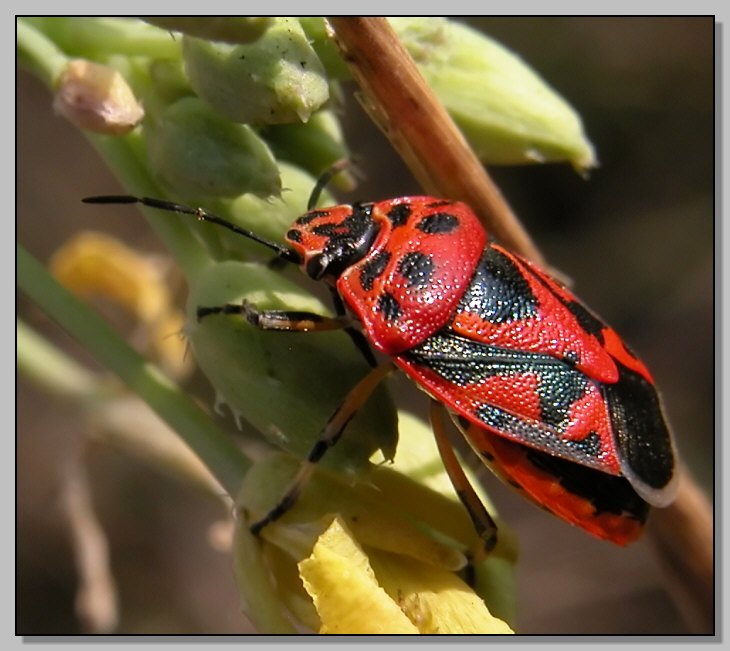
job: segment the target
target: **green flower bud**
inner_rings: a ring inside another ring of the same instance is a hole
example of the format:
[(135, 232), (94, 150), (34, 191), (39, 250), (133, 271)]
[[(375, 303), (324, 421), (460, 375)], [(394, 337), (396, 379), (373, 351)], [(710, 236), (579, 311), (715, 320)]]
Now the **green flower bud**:
[[(194, 92), (186, 76), (180, 59), (155, 59), (150, 62), (148, 69), (149, 78), (154, 91), (154, 100), (166, 104), (170, 104), (186, 96), (193, 96)], [(145, 99), (149, 101), (149, 96)]]
[(207, 196), (232, 197), (248, 192), (264, 197), (280, 194), (281, 185), (276, 161), (266, 145), (250, 127), (230, 122), (218, 116), (200, 98), (186, 97), (166, 107), (145, 125), (150, 162), (154, 171), (175, 190), (176, 195), (188, 199)]
[(330, 37), (326, 20), (321, 17), (297, 17), (311, 44), (325, 68), (330, 79), (347, 80), (352, 78), (349, 68), (333, 39)]
[[(189, 335), (197, 361), (217, 391), (219, 396), (233, 411), (256, 427), (269, 442), (300, 457), (305, 457), (327, 421), (352, 386), (367, 374), (370, 368), (344, 332), (316, 333), (288, 333), (260, 331), (241, 317), (214, 315), (197, 324)], [(328, 312), (319, 301), (277, 273), (259, 265), (229, 261), (207, 267), (195, 280), (190, 292), (189, 323), (196, 323), (195, 311), (198, 306), (213, 306), (247, 300), (261, 309), (305, 310), (322, 314)], [(349, 424), (341, 440), (324, 456), (323, 465), (353, 472), (363, 466), (378, 447), (388, 459), (393, 456), (397, 437), (397, 420), (395, 408), (385, 388), (381, 386)]]
[[(283, 235), (290, 229), (295, 219), (305, 213), (309, 197), (316, 183), (315, 178), (299, 168), (285, 162), (279, 162), (279, 168), (283, 190), (279, 197), (272, 199), (264, 199), (248, 194), (240, 196), (229, 202), (221, 209), (221, 213), (233, 223), (274, 241), (284, 243)], [(251, 255), (269, 257), (273, 254), (257, 243), (229, 231), (220, 231), (219, 236), (225, 244), (228, 256), (235, 259), (245, 259)], [(319, 205), (331, 205), (336, 202), (326, 190), (322, 195)]]
[(322, 106), (329, 98), (328, 85), (322, 65), (297, 20), (280, 18), (276, 20), (261, 38), (252, 44), (235, 46), (188, 37), (183, 37), (183, 54), (187, 73), (195, 92), (223, 115), (235, 121), (256, 124), (271, 124), (307, 121), (312, 113)]
[(159, 16), (143, 16), (144, 21), (166, 30), (181, 32), (188, 35), (210, 40), (232, 43), (250, 43), (261, 37), (272, 23), (272, 17), (251, 17)]
[[(349, 158), (349, 154), (338, 119), (331, 110), (320, 110), (312, 116), (306, 124), (294, 125), (273, 125), (263, 130), (261, 134), (272, 148), (277, 158), (289, 161), (307, 170), (316, 177), (320, 175), (338, 160)], [(333, 184), (343, 190), (353, 190), (354, 182), (351, 174), (344, 172), (333, 177)]]
[(466, 26), (443, 19), (425, 18), (389, 18), (391, 24), (418, 65), (419, 69), (461, 129), (480, 159), (489, 164), (512, 164), (568, 160), (580, 171), (596, 165), (593, 147), (584, 134), (580, 119), (573, 109), (518, 57), (496, 42)]

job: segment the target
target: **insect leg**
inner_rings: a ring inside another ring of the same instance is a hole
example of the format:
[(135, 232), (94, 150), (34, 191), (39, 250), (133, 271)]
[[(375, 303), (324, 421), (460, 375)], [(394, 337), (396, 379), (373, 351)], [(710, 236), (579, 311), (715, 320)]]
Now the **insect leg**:
[(328, 420), (300, 469), (293, 479), (289, 487), (277, 504), (263, 517), (250, 526), (251, 531), (255, 536), (267, 525), (279, 518), (293, 506), (314, 470), (316, 463), (323, 457), (327, 450), (338, 441), (347, 425), (378, 386), (393, 369), (393, 364), (389, 360), (373, 369), (361, 380), (350, 391)]
[(460, 500), (466, 509), (482, 542), (481, 548), (476, 551), (472, 560), (476, 560), (493, 549), (497, 541), (497, 526), (471, 485), (465, 474), (449, 440), (446, 434), (443, 417), (445, 410), (444, 406), (436, 400), (431, 400), (430, 418), (438, 449), (448, 475)]
[[(345, 327), (345, 331), (355, 346), (360, 352), (371, 367), (377, 366), (377, 361), (367, 340), (362, 331), (353, 326)], [(330, 288), (335, 311), (339, 318), (346, 318), (347, 314), (344, 302), (340, 296), (334, 288)]]
[(197, 314), (198, 321), (208, 316), (216, 314), (241, 315), (251, 324), (263, 330), (293, 331), (297, 332), (320, 331), (339, 329), (347, 329), (350, 325), (350, 319), (345, 316), (329, 317), (310, 312), (301, 311), (259, 310), (245, 300), (242, 303), (208, 307), (197, 307)]

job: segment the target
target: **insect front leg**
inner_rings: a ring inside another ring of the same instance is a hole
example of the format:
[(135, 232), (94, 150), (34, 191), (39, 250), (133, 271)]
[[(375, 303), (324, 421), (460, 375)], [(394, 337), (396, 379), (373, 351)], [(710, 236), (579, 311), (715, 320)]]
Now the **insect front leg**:
[(379, 385), (393, 369), (392, 363), (388, 361), (374, 368), (354, 387), (350, 391), (328, 420), (300, 469), (279, 502), (264, 516), (250, 526), (251, 531), (255, 536), (267, 525), (284, 515), (296, 502), (303, 489), (314, 470), (315, 466), (329, 449), (338, 441), (347, 425)]
[(323, 331), (339, 329), (346, 329), (351, 327), (351, 319), (344, 315), (329, 317), (306, 311), (272, 310), (260, 310), (246, 300), (239, 304), (226, 304), (218, 306), (196, 308), (198, 321), (215, 314), (236, 315), (242, 316), (251, 324), (263, 330), (270, 330), (300, 332)]
[(438, 449), (446, 471), (459, 498), (466, 509), (473, 523), (481, 542), (480, 547), (473, 552), (472, 561), (476, 561), (494, 548), (497, 541), (497, 526), (467, 478), (450, 442), (446, 434), (444, 420), (445, 408), (439, 401), (431, 400), (430, 418)]

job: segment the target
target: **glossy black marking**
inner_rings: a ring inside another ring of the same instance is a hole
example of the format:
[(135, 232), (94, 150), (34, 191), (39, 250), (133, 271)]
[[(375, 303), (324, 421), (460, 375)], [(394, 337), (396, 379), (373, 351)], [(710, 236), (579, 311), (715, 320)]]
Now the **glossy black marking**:
[(452, 214), (445, 212), (438, 212), (422, 218), (416, 225), (416, 228), (427, 234), (447, 234), (452, 232), (458, 228), (460, 223), (458, 217)]
[(347, 268), (364, 257), (370, 249), (379, 229), (372, 218), (372, 204), (356, 204), (352, 204), (352, 212), (339, 223), (327, 223), (314, 225), (311, 230), (315, 234), (328, 238), (321, 254), (311, 258), (307, 264), (306, 271), (311, 278), (319, 280), (326, 276), (337, 277)]
[(594, 315), (583, 305), (577, 301), (561, 301), (574, 316), (583, 330), (590, 334), (595, 336), (602, 345), (604, 343), (603, 330), (606, 327), (604, 323)]
[(388, 219), (391, 221), (393, 228), (396, 228), (402, 226), (406, 223), (412, 212), (412, 209), (410, 205), (403, 203), (395, 206), (390, 209), (387, 214)]
[(435, 268), (435, 264), (432, 256), (418, 252), (409, 252), (398, 262), (397, 271), (406, 279), (408, 287), (424, 287), (430, 284)]
[(286, 238), (291, 241), (299, 243), (302, 241), (302, 235), (301, 231), (294, 229), (290, 229), (286, 234)]
[(571, 441), (571, 444), (585, 454), (592, 457), (598, 457), (602, 450), (601, 439), (599, 434), (595, 431), (591, 431), (585, 438)]
[(498, 431), (514, 435), (523, 440), (538, 439), (546, 434), (537, 424), (532, 421), (521, 418), (505, 410), (490, 404), (483, 404), (473, 413), (477, 418), (486, 425)]
[(570, 410), (574, 403), (584, 396), (590, 386), (586, 376), (565, 365), (562, 369), (554, 368), (550, 374), (544, 374), (540, 376), (536, 390), (540, 400), (541, 418), (544, 423), (563, 429), (569, 424)]
[(390, 252), (383, 250), (376, 254), (370, 259), (365, 262), (362, 266), (359, 273), (359, 281), (363, 290), (368, 291), (372, 291), (375, 280), (383, 274), (387, 265), (392, 257)]
[(527, 458), (533, 465), (555, 477), (559, 484), (569, 492), (591, 503), (595, 510), (595, 515), (607, 513), (629, 517), (643, 524), (646, 520), (650, 506), (640, 497), (625, 478), (611, 475), (529, 448)]
[(580, 362), (581, 358), (578, 352), (571, 350), (569, 350), (564, 353), (563, 357), (563, 361), (572, 367), (577, 366)]
[(419, 345), (403, 353), (404, 358), (430, 369), (451, 383), (461, 386), (476, 384), (496, 375), (505, 376), (535, 373), (547, 383), (551, 377), (562, 378), (563, 373), (581, 374), (566, 365), (560, 360), (545, 354), (522, 351), (490, 345), (460, 336), (449, 330), (442, 330)]
[(330, 215), (332, 211), (326, 210), (313, 210), (308, 212), (296, 219), (295, 223), (299, 225), (305, 225), (309, 223), (315, 219), (321, 217), (325, 217)]
[(395, 297), (391, 293), (386, 292), (379, 297), (378, 304), (378, 309), (383, 315), (386, 321), (393, 322), (399, 318), (401, 313), (401, 306)]
[(494, 247), (487, 246), (477, 266), (472, 280), (460, 302), (457, 312), (467, 312), (475, 314), (485, 321), (497, 324), (526, 320), (537, 316), (539, 306), (528, 282), (509, 258)]
[(640, 375), (617, 362), (619, 373), (619, 381), (611, 385), (601, 385), (609, 407), (609, 414), (621, 458), (627, 463), (640, 480), (654, 488), (660, 489), (669, 483), (674, 473), (674, 459), (670, 435), (662, 414), (657, 394), (653, 386)]
[(578, 441), (565, 439), (562, 435), (560, 428), (550, 427), (539, 421), (517, 415), (491, 404), (484, 404), (474, 411), (474, 416), (488, 427), (501, 433), (516, 441), (552, 456), (560, 457), (567, 462), (591, 468), (602, 474), (601, 445), (600, 437), (595, 433), (589, 434), (585, 439)]

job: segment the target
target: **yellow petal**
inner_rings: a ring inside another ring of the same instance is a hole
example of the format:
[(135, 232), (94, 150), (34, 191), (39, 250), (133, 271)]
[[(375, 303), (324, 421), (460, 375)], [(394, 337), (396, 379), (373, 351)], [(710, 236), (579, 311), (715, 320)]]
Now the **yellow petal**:
[[(461, 552), (435, 539), (400, 511), (394, 510), (382, 493), (373, 490), (366, 481), (353, 484), (325, 472), (317, 472), (309, 482), (296, 506), (279, 521), (263, 531), (264, 538), (284, 549), (293, 549), (290, 537), (293, 523), (314, 522), (327, 515), (337, 513), (360, 543), (399, 553), (412, 555), (422, 561), (454, 570), (463, 567), (466, 559)], [(277, 502), (301, 466), (297, 460), (285, 455), (272, 455), (256, 464), (247, 475), (240, 501), (255, 514), (263, 515)], [(423, 501), (431, 498), (433, 494), (414, 484), (416, 491), (414, 499)]]
[(166, 286), (162, 283), (158, 267), (147, 259), (114, 238), (98, 232), (87, 231), (78, 234), (57, 250), (50, 262), (52, 273), (67, 288), (83, 296), (104, 296), (120, 304), (142, 321), (148, 323), (156, 320), (163, 311), (167, 310), (170, 301)]
[(101, 297), (118, 305), (134, 316), (145, 327), (138, 332), (146, 337), (142, 340), (143, 346), (153, 352), (168, 375), (174, 378), (185, 377), (192, 368), (193, 363), (192, 356), (186, 354), (187, 341), (181, 336), (185, 323), (185, 315), (179, 310), (175, 309), (164, 271), (159, 263), (150, 256), (142, 255), (114, 238), (105, 234), (86, 230), (78, 234), (62, 245), (51, 258), (50, 267), (53, 274), (65, 287), (79, 295), (87, 297)]
[(322, 622), (321, 633), (342, 634), (392, 634), (419, 633), (417, 629), (403, 613), (397, 605), (378, 584), (367, 557), (339, 520), (335, 518), (330, 526), (317, 542), (310, 557), (299, 563), (299, 569), (305, 588), (312, 598)]
[(420, 562), (411, 558), (374, 550), (369, 557), (380, 584), (398, 603), (400, 607), (422, 634), (508, 634), (514, 632), (507, 624), (491, 614), (480, 597), (453, 573)]

